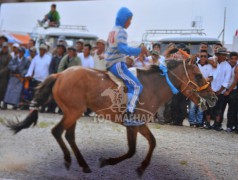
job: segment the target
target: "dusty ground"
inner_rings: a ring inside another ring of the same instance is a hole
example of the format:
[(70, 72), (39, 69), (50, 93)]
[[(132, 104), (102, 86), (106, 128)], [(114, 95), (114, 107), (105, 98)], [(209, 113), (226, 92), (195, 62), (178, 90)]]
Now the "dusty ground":
[[(51, 129), (60, 119), (61, 115), (44, 114), (40, 114), (39, 122), (37, 127), (24, 130), (15, 136), (1, 123), (3, 120), (14, 119), (16, 115), (21, 121), (25, 116), (27, 111), (0, 111), (0, 179), (32, 180), (37, 179), (47, 180), (65, 179), (69, 180), (74, 179), (137, 179), (136, 168), (141, 162), (145, 156), (148, 147), (147, 142), (142, 136), (138, 137), (137, 153), (134, 157), (114, 166), (107, 166), (103, 168), (99, 168), (98, 159), (101, 157), (114, 157), (122, 154), (127, 151), (126, 133), (125, 128), (119, 125), (108, 122), (96, 122), (91, 118), (81, 118), (77, 125), (77, 143), (93, 172), (89, 174), (84, 174), (78, 166), (73, 155), (73, 161), (70, 171), (66, 170), (63, 163), (63, 156), (61, 150), (51, 134)], [(179, 127), (154, 124), (149, 125), (157, 141), (157, 146), (153, 155), (151, 164), (145, 172), (142, 179), (182, 179), (186, 180), (191, 179), (216, 179), (233, 180), (238, 178), (238, 134), (208, 130), (198, 129), (187, 127)]]

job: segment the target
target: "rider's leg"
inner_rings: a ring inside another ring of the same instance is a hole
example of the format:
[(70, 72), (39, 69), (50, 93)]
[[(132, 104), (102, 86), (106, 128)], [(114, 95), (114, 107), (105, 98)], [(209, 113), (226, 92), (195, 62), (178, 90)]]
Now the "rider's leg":
[(143, 87), (139, 80), (129, 71), (125, 63), (123, 62), (119, 62), (117, 63), (116, 63), (108, 69), (114, 74), (114, 75), (122, 79), (126, 86), (127, 86), (128, 90), (127, 94), (128, 98), (127, 109), (127, 114), (126, 112), (127, 117), (125, 121), (124, 119), (124, 125), (129, 126), (137, 126), (142, 125), (145, 123), (143, 122), (135, 121), (135, 119), (133, 119), (133, 114), (136, 107), (136, 104), (138, 100), (138, 98), (142, 91)]

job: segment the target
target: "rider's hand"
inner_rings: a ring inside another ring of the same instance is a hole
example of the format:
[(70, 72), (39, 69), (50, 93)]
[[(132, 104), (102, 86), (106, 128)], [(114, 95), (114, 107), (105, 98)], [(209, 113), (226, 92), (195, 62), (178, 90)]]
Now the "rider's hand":
[(224, 96), (228, 96), (229, 95), (229, 91), (226, 91), (224, 94)]
[(142, 46), (141, 49), (141, 53), (142, 55), (147, 54), (148, 51), (146, 47), (144, 46)]

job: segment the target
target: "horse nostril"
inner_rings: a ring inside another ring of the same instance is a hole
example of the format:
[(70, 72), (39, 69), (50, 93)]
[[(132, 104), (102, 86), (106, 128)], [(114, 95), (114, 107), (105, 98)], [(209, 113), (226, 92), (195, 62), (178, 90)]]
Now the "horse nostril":
[(212, 101), (217, 102), (218, 98), (217, 97), (213, 97), (212, 100)]

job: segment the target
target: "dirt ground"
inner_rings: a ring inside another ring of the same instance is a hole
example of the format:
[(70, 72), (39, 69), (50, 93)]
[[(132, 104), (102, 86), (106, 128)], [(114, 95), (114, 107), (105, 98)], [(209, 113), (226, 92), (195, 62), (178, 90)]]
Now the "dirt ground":
[[(51, 129), (60, 119), (61, 115), (45, 114), (40, 114), (39, 121), (37, 127), (24, 130), (15, 136), (3, 125), (2, 121), (13, 120), (17, 117), (21, 120), (26, 116), (27, 111), (16, 111), (10, 110), (4, 111), (0, 110), (0, 180), (33, 180), (37, 179), (44, 180), (53, 179), (51, 180), (65, 179), (69, 180), (80, 179), (88, 179), (92, 180), (97, 179), (119, 179), (138, 179), (135, 169), (139, 166), (146, 154), (148, 147), (147, 142), (142, 136), (138, 135), (137, 152), (135, 156), (114, 166), (107, 166), (103, 168), (99, 168), (98, 158), (103, 157), (115, 157), (121, 155), (127, 151), (126, 132), (124, 127), (110, 122), (98, 122), (91, 118), (86, 117), (82, 118), (78, 121), (76, 133), (77, 143), (81, 151), (93, 172), (89, 174), (83, 173), (81, 168), (77, 166), (76, 158), (72, 156), (73, 162), (70, 170), (68, 172), (64, 166), (63, 155), (61, 150), (51, 134)], [(158, 180), (163, 179), (182, 179), (186, 180), (193, 179), (214, 179), (235, 180), (238, 176), (238, 134), (193, 128), (185, 126), (181, 127), (155, 124), (150, 124), (149, 126), (157, 141), (157, 145), (154, 152), (151, 163), (141, 179), (154, 179)]]

